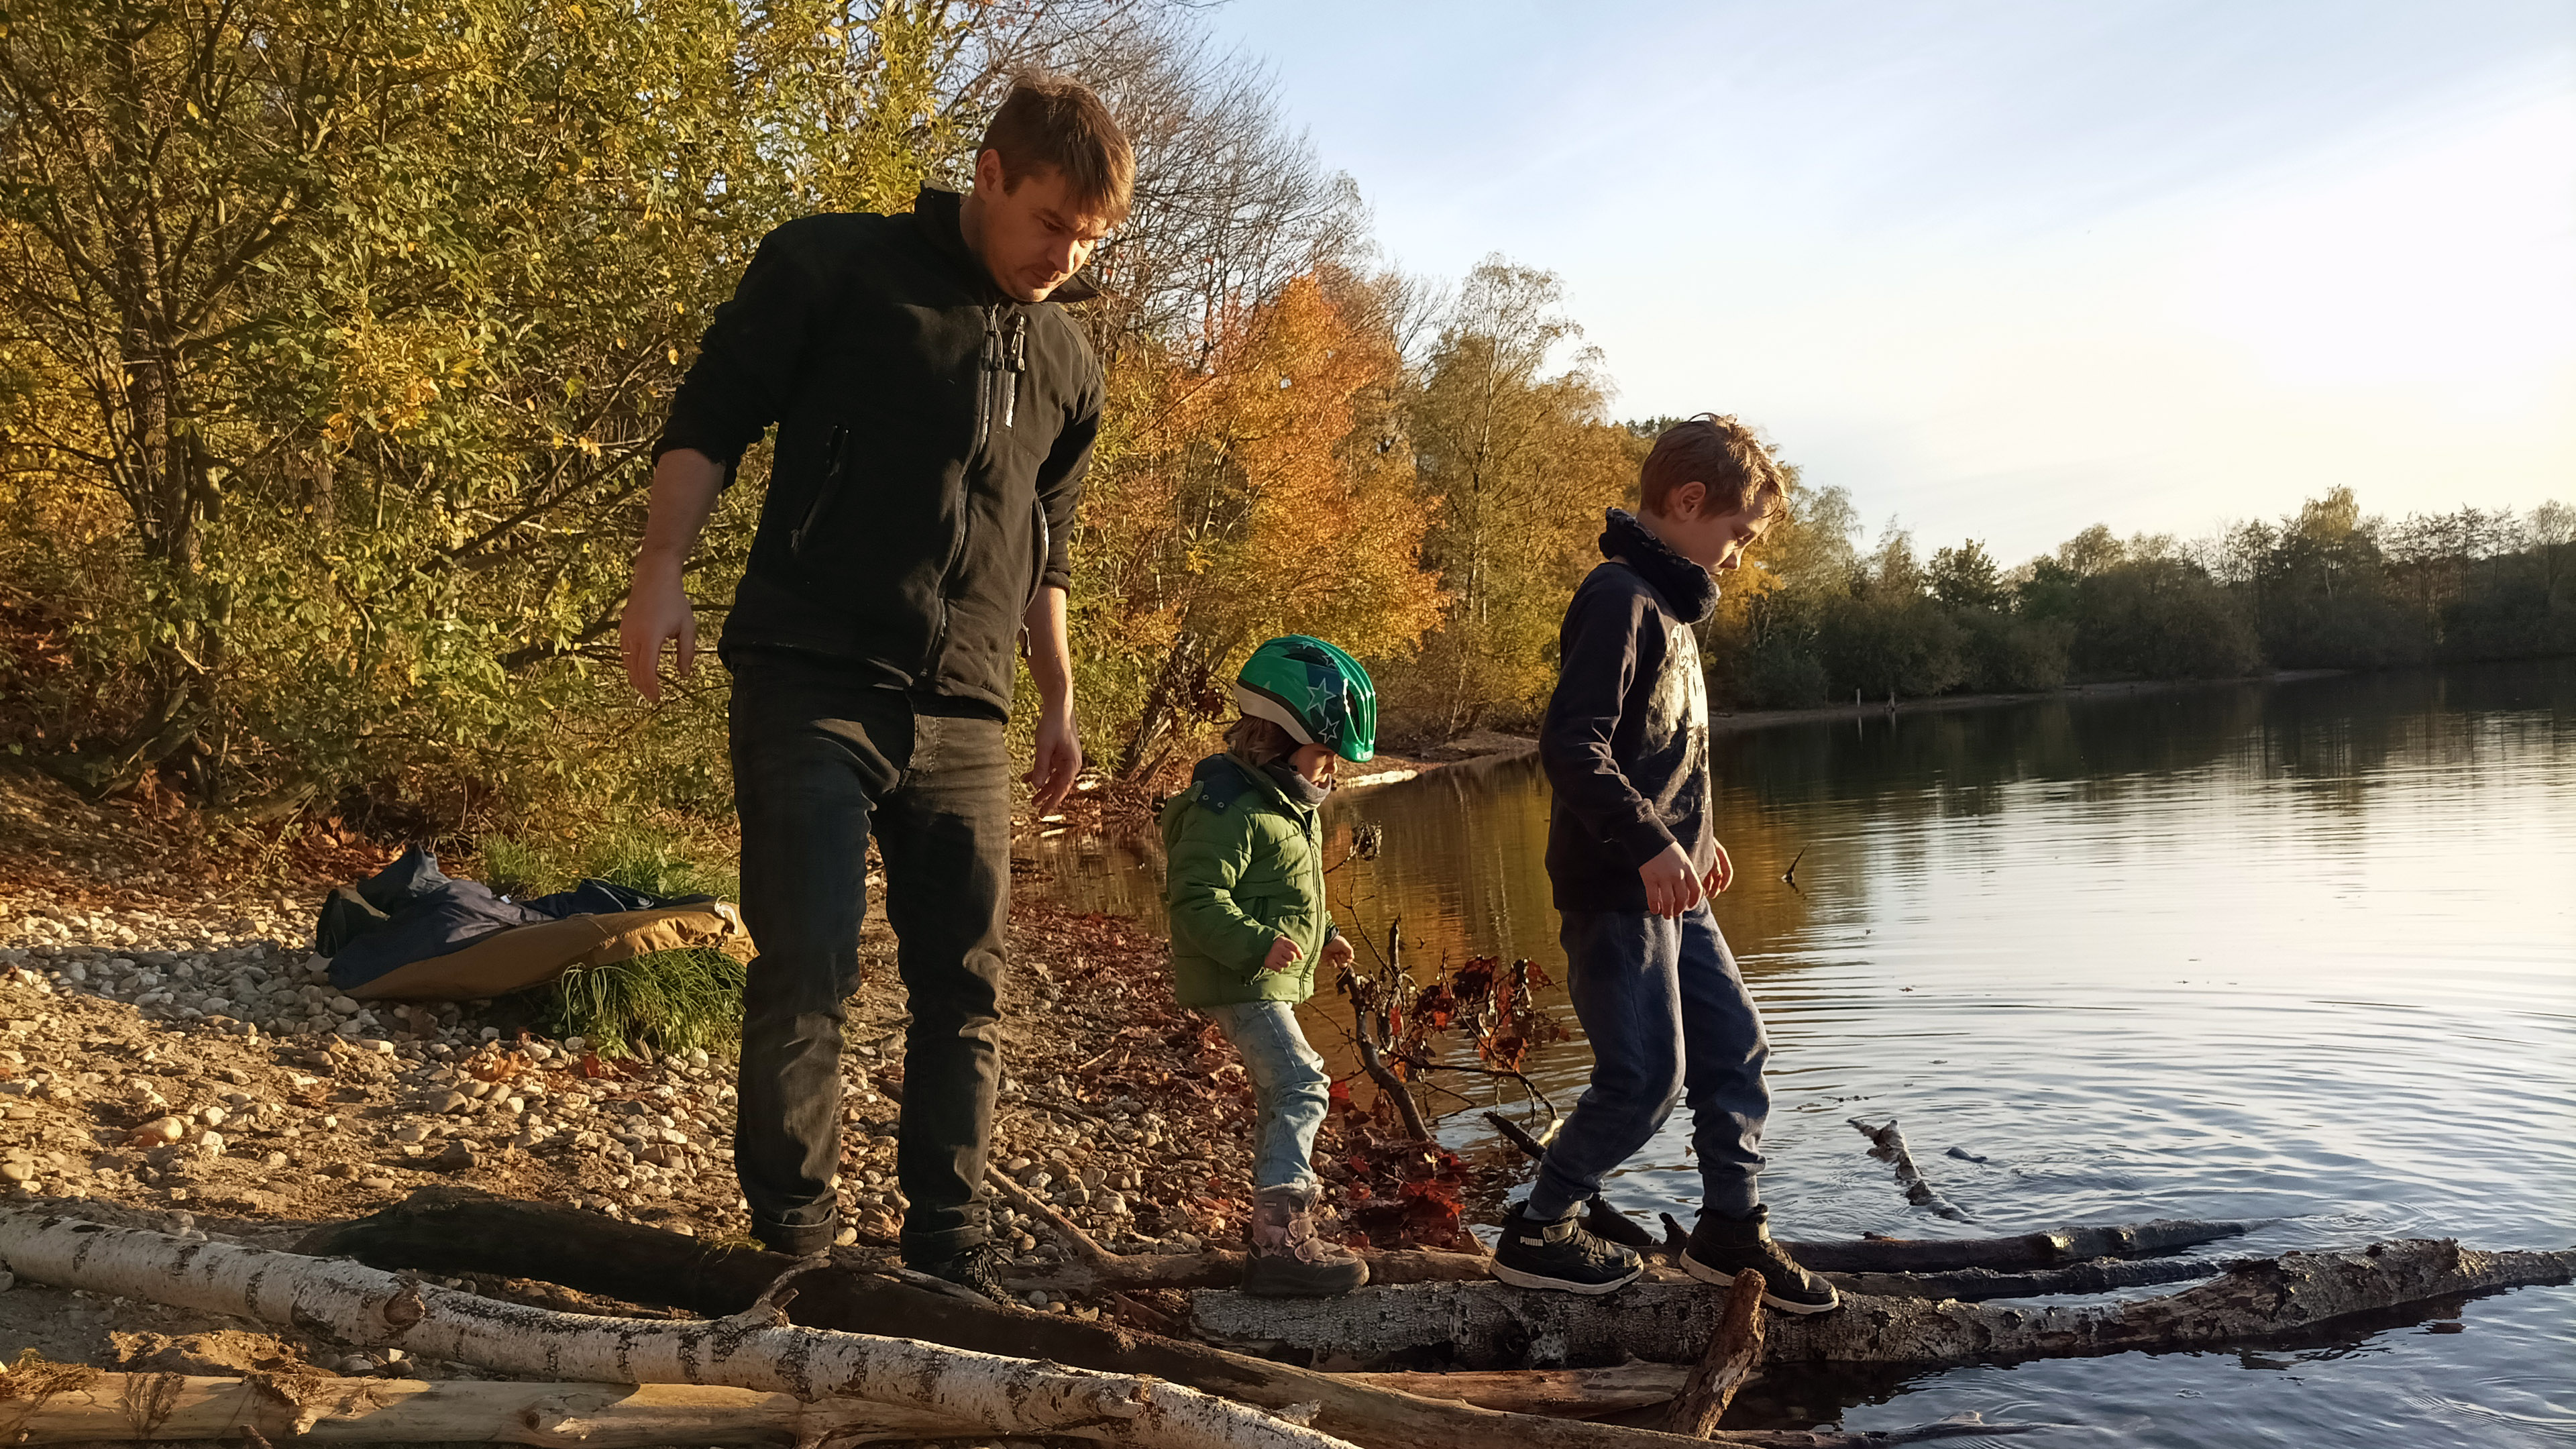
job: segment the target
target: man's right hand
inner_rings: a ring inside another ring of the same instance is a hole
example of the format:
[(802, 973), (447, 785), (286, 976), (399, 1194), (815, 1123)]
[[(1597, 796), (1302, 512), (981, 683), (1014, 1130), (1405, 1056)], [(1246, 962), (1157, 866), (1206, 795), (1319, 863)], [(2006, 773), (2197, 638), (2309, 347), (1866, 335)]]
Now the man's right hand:
[(1665, 918), (1675, 918), (1697, 906), (1703, 898), (1702, 882), (1690, 859), (1677, 844), (1668, 844), (1663, 851), (1638, 869), (1646, 893), (1649, 913)]
[(647, 554), (639, 556), (630, 595), (620, 623), (622, 661), (631, 684), (646, 700), (660, 700), (662, 688), (658, 667), (664, 644), (677, 640), (677, 674), (684, 678), (693, 670), (696, 648), (696, 627), (693, 610), (684, 588), (681, 564), (676, 558)]
[(725, 477), (724, 467), (694, 448), (672, 448), (655, 463), (645, 535), (639, 548), (628, 602), (620, 621), (621, 659), (631, 684), (646, 700), (660, 700), (659, 661), (665, 643), (677, 642), (677, 673), (684, 678), (693, 670), (696, 648), (696, 622), (683, 582), (685, 559), (713, 509)]

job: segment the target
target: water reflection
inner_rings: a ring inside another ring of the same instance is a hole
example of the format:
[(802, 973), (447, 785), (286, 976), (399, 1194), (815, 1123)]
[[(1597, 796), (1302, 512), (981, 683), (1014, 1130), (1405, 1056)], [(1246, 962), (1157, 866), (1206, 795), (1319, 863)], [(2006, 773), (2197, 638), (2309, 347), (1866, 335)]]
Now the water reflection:
[[(2181, 1216), (2282, 1218), (2245, 1247), (2349, 1246), (2379, 1235), (2454, 1235), (2486, 1245), (2566, 1247), (2576, 1238), (2576, 671), (2566, 662), (2230, 687), (1743, 731), (1718, 738), (1720, 826), (1740, 873), (1718, 912), (1752, 979), (1776, 1043), (1765, 1193), (1795, 1233), (2009, 1231), (2056, 1222)], [(2541, 1289), (2466, 1305), (2467, 1333), (2434, 1335), (2411, 1318), (2273, 1354), (2140, 1357), (1766, 1390), (1775, 1419), (1831, 1418), (1875, 1428), (1960, 1410), (2106, 1425), (2132, 1444), (2539, 1444), (2576, 1436), (2565, 1345), (2576, 1328), (2576, 1289)], [(1378, 932), (1397, 915), (1424, 957), (1517, 954), (1561, 966), (1542, 862), (1547, 795), (1531, 761), (1509, 759), (1335, 802), (1332, 824), (1379, 823), (1386, 853), (1334, 876), (1345, 921)], [(1127, 845), (1098, 842), (1049, 851), (1062, 891), (1093, 906), (1154, 918), (1157, 864)], [(1958, 1230), (1909, 1209), (1844, 1118), (1897, 1116), (1944, 1192), (1982, 1220)], [(1679, 1121), (1610, 1186), (1629, 1207), (1689, 1213), (1696, 1181)], [(1578, 1039), (1539, 1054), (1533, 1073), (1562, 1103), (1580, 1088), (1590, 1049)]]

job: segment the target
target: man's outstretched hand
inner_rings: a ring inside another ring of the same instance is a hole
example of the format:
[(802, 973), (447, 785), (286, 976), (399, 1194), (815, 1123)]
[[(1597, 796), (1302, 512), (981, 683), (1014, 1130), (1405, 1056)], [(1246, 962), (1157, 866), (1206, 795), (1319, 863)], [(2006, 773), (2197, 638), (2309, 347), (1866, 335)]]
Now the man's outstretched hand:
[(1035, 735), (1035, 756), (1027, 779), (1032, 788), (1035, 814), (1044, 815), (1056, 809), (1071, 792), (1084, 760), (1070, 709), (1060, 712), (1050, 711), (1040, 716)]
[(620, 622), (621, 653), (626, 674), (633, 687), (646, 699), (659, 701), (662, 691), (659, 666), (664, 644), (677, 641), (677, 675), (685, 677), (693, 671), (696, 649), (696, 627), (693, 610), (684, 588), (680, 562), (647, 556), (639, 559), (629, 599)]

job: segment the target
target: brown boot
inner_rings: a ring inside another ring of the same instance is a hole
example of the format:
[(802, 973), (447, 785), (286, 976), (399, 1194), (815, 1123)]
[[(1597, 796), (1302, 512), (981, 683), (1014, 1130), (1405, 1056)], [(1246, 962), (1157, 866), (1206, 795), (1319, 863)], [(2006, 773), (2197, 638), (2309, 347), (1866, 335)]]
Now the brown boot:
[(1368, 1282), (1367, 1264), (1349, 1249), (1319, 1236), (1311, 1216), (1316, 1191), (1310, 1187), (1282, 1186), (1259, 1189), (1254, 1214), (1247, 1230), (1249, 1252), (1243, 1291), (1260, 1296), (1332, 1296), (1354, 1290)]

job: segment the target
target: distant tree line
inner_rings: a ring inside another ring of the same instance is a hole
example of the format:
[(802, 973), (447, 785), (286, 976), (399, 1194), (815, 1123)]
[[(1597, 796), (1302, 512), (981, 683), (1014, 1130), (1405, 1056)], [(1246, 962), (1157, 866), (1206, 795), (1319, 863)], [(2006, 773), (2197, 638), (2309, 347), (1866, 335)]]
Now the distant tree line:
[[(1107, 368), (1109, 408), (1074, 548), (1078, 698), (1094, 763), (1141, 780), (1188, 760), (1226, 709), (1225, 678), (1260, 639), (1290, 629), (1337, 638), (1377, 666), (1393, 736), (1416, 741), (1529, 720), (1553, 678), (1555, 627), (1609, 506), (1626, 501), (1650, 433), (1610, 417), (1608, 381), (1548, 274), (1494, 257), (1448, 286), (1386, 270), (1352, 184), (1320, 164), (1256, 68), (1214, 50), (1187, 0), (649, 0), (623, 8), (544, 0), (24, 0), (0, 27), (0, 761), (47, 772), (94, 796), (142, 791), (257, 820), (325, 808), (447, 830), (581, 811), (725, 812), (721, 668), (647, 708), (619, 682), (613, 640), (661, 413), (709, 314), (771, 226), (817, 209), (901, 210), (923, 182), (954, 182), (1014, 71), (1061, 68), (1100, 88), (1138, 144), (1137, 208), (1095, 262), (1108, 296), (1078, 310)], [(2568, 648), (2567, 510), (2365, 521), (2343, 494), (2204, 546), (2093, 533), (2009, 573), (1971, 542), (1921, 558), (1900, 534), (1863, 553), (1850, 499), (1816, 487), (1708, 626), (1712, 679), (1737, 704), (2050, 685), (2074, 675), (2235, 673), (2263, 662), (2369, 664)], [(690, 584), (716, 630), (743, 564), (767, 466), (756, 450), (710, 528)]]
[(1799, 707), (1836, 699), (2052, 689), (2073, 680), (2227, 678), (2271, 668), (2360, 668), (2576, 653), (2576, 508), (2548, 501), (2522, 515), (2469, 508), (2392, 520), (2363, 514), (2350, 488), (2334, 488), (2281, 521), (2248, 520), (2195, 542), (2149, 533), (2123, 540), (2095, 524), (2045, 555), (2006, 570), (1975, 539), (1920, 555), (1910, 534), (1891, 528), (1864, 554), (1857, 514), (1841, 488), (1802, 490), (1791, 522), (1776, 532), (1723, 600), (1706, 638), (1712, 685), (1720, 697), (1745, 707)]

